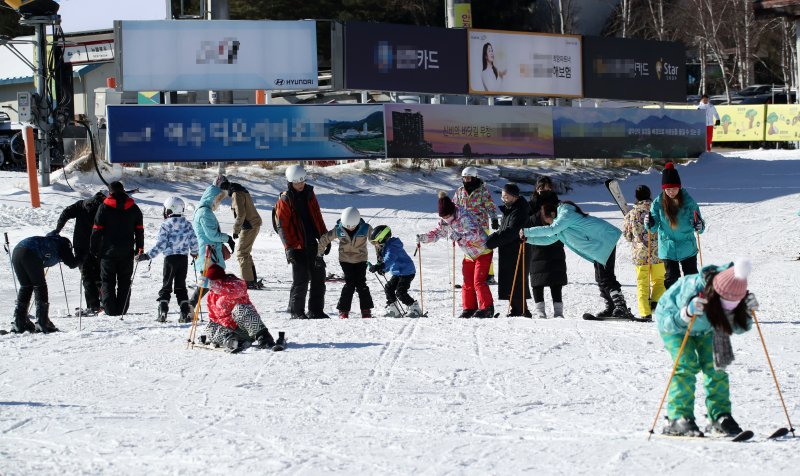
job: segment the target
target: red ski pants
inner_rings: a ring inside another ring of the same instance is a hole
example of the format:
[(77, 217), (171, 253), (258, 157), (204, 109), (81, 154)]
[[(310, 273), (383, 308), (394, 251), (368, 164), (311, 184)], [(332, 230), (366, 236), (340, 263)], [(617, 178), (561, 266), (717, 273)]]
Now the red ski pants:
[(707, 126), (707, 135), (706, 139), (707, 151), (709, 152), (711, 151), (711, 147), (713, 136), (714, 126)]
[(493, 252), (492, 251), (482, 255), (473, 260), (465, 257), (462, 263), (462, 273), (463, 277), (462, 294), (462, 303), (463, 309), (475, 310), (478, 309), (484, 309), (493, 304), (493, 298), (490, 289), (486, 282), (489, 269), (492, 263)]

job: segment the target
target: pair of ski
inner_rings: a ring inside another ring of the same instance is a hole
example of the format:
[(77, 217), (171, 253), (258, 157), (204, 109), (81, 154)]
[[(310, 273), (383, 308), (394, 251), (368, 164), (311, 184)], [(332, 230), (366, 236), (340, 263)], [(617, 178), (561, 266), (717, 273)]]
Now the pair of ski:
[(243, 352), (243, 351), (252, 347), (262, 350), (271, 350), (274, 352), (284, 351), (289, 344), (285, 340), (283, 344), (276, 344), (269, 348), (260, 348), (257, 346), (253, 346), (250, 341), (245, 341), (235, 349), (229, 350), (223, 347), (216, 347), (209, 344), (195, 343), (190, 347), (194, 349), (202, 349), (211, 351), (222, 352), (230, 354), (237, 354)]
[[(733, 437), (721, 435), (717, 436), (713, 435), (706, 435), (702, 437), (688, 436), (661, 434), (656, 436), (664, 438), (689, 439), (692, 440), (716, 440), (734, 442), (745, 442), (751, 440), (756, 434), (750, 430), (745, 430)], [(776, 440), (789, 434), (789, 429), (782, 427), (775, 431), (766, 438), (768, 440)]]
[(597, 321), (621, 321), (644, 322), (652, 322), (652, 318), (638, 317), (635, 316), (630, 313), (627, 316), (617, 317), (612, 316), (606, 317), (597, 316), (593, 314), (589, 313), (584, 313), (582, 317), (584, 320)]

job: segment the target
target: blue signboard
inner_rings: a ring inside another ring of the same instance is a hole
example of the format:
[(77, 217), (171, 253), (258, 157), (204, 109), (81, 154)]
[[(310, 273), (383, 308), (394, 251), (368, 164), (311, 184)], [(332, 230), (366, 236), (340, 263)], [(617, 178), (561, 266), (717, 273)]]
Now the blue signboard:
[(156, 106), (116, 105), (108, 107), (108, 158), (111, 163), (160, 162), (259, 161), (302, 159), (313, 160), (385, 157), (383, 105), (160, 105)]

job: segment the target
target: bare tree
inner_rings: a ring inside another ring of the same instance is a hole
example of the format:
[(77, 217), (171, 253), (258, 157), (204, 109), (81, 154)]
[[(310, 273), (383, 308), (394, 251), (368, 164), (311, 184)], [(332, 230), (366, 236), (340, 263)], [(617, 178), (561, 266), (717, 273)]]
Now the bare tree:
[(723, 40), (729, 14), (736, 0), (687, 0), (687, 7), (693, 20), (692, 25), (698, 37), (697, 42), (706, 46), (711, 54), (717, 61), (719, 65), (727, 99), (730, 101), (730, 88), (733, 75), (732, 68), (728, 66), (728, 53)]
[(663, 41), (666, 36), (664, 9), (664, 0), (647, 0), (653, 24), (653, 28), (655, 33), (656, 39)]

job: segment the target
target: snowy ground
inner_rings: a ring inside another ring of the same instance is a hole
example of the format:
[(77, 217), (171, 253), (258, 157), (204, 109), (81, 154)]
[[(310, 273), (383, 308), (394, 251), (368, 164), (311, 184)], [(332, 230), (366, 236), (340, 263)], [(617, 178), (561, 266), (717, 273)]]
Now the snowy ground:
[[(278, 240), (268, 223), (270, 206), (284, 184), (281, 172), (243, 169), (229, 173), (252, 191), (266, 223), (256, 244), (255, 263), (269, 290), (250, 293), (271, 331), (285, 330), (292, 345), (286, 352), (250, 351), (237, 355), (185, 349), (189, 326), (152, 322), (162, 260), (140, 265), (134, 282), (132, 313), (124, 321), (106, 317), (85, 318), (80, 332), (77, 319), (68, 316), (58, 268), (51, 268), (49, 279), (53, 321), (64, 331), (54, 335), (0, 336), (0, 474), (228, 474), (238, 469), (257, 474), (280, 472), (295, 474), (644, 474), (650, 472), (682, 474), (797, 474), (800, 461), (796, 440), (765, 442), (764, 435), (787, 424), (756, 331), (733, 339), (736, 361), (730, 369), (735, 418), (758, 436), (742, 446), (716, 441), (646, 440), (672, 365), (653, 324), (586, 322), (579, 315), (600, 306), (590, 264), (567, 252), (570, 281), (564, 292), (566, 319), (533, 319), (453, 320), (450, 247), (443, 243), (423, 247), (426, 319), (293, 321), (284, 312), (291, 278)], [(709, 226), (701, 241), (704, 263), (721, 263), (746, 254), (755, 260), (751, 286), (763, 306), (759, 316), (791, 417), (800, 420), (799, 327), (795, 295), (800, 284), (797, 210), (800, 196), (800, 152), (767, 150), (706, 155), (698, 162), (678, 168), (684, 184), (701, 205)], [(312, 179), (330, 227), (345, 206), (357, 206), (373, 225), (387, 223), (412, 252), (414, 234), (434, 226), (437, 190), (453, 190), (458, 181), (455, 170), (439, 170), (430, 175), (375, 167), (365, 174), (346, 167), (322, 170)], [(0, 227), (13, 241), (51, 230), (62, 207), (97, 190), (96, 177), (71, 176), (72, 192), (56, 173), (57, 184), (42, 191), (42, 209), (28, 209), (24, 174), (0, 173)], [(147, 248), (152, 245), (160, 220), (160, 203), (173, 192), (196, 202), (207, 182), (174, 182), (172, 171), (148, 178), (126, 174), (126, 185), (144, 190), (135, 197), (145, 212)], [(588, 211), (621, 227), (621, 215), (600, 183), (577, 185), (564, 199), (576, 201)], [(619, 243), (617, 270), (630, 304), (634, 305), (634, 273), (627, 244)], [(15, 295), (7, 260), (0, 270), (0, 313), (10, 320)], [(629, 199), (640, 182), (659, 190), (661, 176), (656, 172), (627, 177), (622, 186)], [(78, 271), (63, 269), (70, 307), (78, 306)], [(341, 284), (329, 284), (325, 308), (333, 315)], [(218, 213), (227, 232), (233, 220), (226, 205)], [(491, 167), (487, 173), (493, 190), (505, 183)], [(379, 284), (369, 277), (375, 303), (384, 304)], [(700, 424), (705, 425), (702, 389), (695, 409)], [(338, 270), (335, 247), (328, 260), (330, 270)]]

